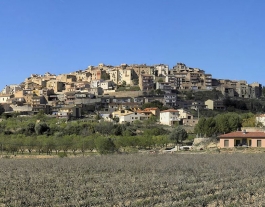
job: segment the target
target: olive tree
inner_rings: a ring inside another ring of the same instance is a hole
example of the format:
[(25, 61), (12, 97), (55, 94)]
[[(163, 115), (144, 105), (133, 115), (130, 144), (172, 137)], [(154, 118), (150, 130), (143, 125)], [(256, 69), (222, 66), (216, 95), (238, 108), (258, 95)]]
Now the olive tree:
[(188, 138), (188, 135), (185, 129), (184, 130), (181, 126), (177, 126), (179, 127), (174, 128), (172, 132), (169, 135), (169, 139), (173, 141), (177, 144), (178, 143), (182, 143), (183, 141), (184, 140)]

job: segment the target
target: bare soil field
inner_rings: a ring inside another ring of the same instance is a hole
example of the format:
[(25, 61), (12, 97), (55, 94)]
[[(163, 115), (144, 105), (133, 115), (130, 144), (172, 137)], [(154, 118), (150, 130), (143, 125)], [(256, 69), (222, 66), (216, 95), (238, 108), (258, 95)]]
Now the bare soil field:
[(108, 207), (139, 206), (192, 206), (196, 207), (213, 206), (265, 206), (265, 167), (264, 163), (265, 153), (237, 153), (231, 154), (222, 153), (218, 154), (143, 154), (93, 156), (72, 158), (50, 158), (36, 159), (32, 158), (22, 159), (0, 159), (0, 202), (1, 206), (30, 206), (34, 207), (41, 206), (104, 206)]

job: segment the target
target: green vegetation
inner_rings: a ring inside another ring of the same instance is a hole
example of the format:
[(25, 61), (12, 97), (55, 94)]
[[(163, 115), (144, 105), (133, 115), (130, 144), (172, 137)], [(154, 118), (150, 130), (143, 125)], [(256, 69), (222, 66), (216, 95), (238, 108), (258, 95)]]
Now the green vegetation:
[[(234, 112), (220, 113), (216, 111), (208, 110), (210, 118), (200, 114), (200, 119), (193, 131), (188, 132), (194, 134), (189, 134), (179, 125), (165, 128), (157, 123), (157, 117), (153, 116), (150, 118), (141, 122), (136, 120), (133, 124), (119, 124), (110, 122), (106, 122), (97, 119), (91, 120), (84, 120), (68, 121), (64, 119), (58, 119), (47, 116), (42, 112), (32, 117), (21, 117), (16, 114), (12, 117), (4, 119), (0, 124), (0, 143), (2, 152), (6, 155), (11, 154), (45, 154), (49, 155), (62, 153), (66, 154), (70, 153), (75, 155), (80, 154), (84, 155), (90, 152), (95, 151), (101, 154), (134, 151), (142, 149), (160, 149), (170, 144), (182, 143), (185, 140), (191, 142), (195, 135), (211, 137), (215, 137), (220, 134), (238, 130), (242, 127), (250, 127), (257, 126), (262, 127), (262, 123), (256, 123), (254, 113), (243, 113), (239, 114)], [(154, 102), (144, 104), (142, 108), (151, 107), (157, 107), (162, 110), (165, 109), (160, 101), (152, 101)]]
[(169, 139), (173, 141), (177, 144), (177, 143), (181, 143), (188, 138), (188, 135), (186, 131), (182, 127), (178, 126), (177, 127), (173, 129), (173, 130), (169, 135)]
[(161, 110), (165, 110), (169, 108), (165, 106), (164, 106), (162, 102), (155, 100), (156, 101), (149, 102), (142, 105), (142, 109), (149, 108), (157, 107), (158, 108)]
[(128, 87), (124, 86), (119, 86), (121, 87), (118, 87), (116, 91), (118, 92), (121, 91), (140, 91), (140, 87), (138, 86), (132, 86)]
[(216, 115), (215, 117), (211, 117), (207, 118), (205, 117), (201, 117), (198, 123), (195, 127), (194, 132), (198, 134), (209, 136), (216, 136), (216, 135), (230, 132), (238, 130), (241, 127), (252, 127), (256, 126), (255, 118), (255, 114), (249, 113), (240, 114), (233, 112), (227, 112), (229, 113), (224, 113)]
[(9, 118), (0, 122), (0, 142), (2, 153), (7, 154), (45, 154), (49, 155), (54, 154), (58, 154), (59, 156), (66, 155), (70, 152), (75, 155), (80, 154), (84, 154), (94, 150), (101, 154), (129, 151), (133, 149), (137, 150), (142, 149), (152, 149), (164, 147), (170, 143), (174, 144), (177, 140), (171, 140), (169, 131), (165, 129), (161, 126), (156, 124), (157, 119), (154, 115), (149, 119), (142, 121), (144, 122), (137, 121), (133, 124), (119, 124), (108, 122), (94, 120), (94, 122), (89, 122), (80, 120), (76, 121), (68, 121), (64, 119), (60, 119), (50, 118), (43, 114), (39, 114), (33, 117), (17, 117)]

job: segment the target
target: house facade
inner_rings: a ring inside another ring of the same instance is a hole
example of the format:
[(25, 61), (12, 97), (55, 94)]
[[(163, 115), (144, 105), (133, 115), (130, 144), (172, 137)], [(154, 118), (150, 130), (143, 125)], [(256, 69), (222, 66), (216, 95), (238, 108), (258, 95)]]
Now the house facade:
[(219, 136), (220, 142), (220, 148), (232, 148), (238, 146), (258, 147), (265, 147), (265, 133), (263, 132), (253, 132), (239, 131), (235, 131), (237, 132), (233, 132), (225, 134)]
[(160, 123), (164, 125), (168, 125), (171, 126), (177, 123), (179, 123), (180, 119), (179, 117), (179, 113), (178, 110), (173, 109), (170, 109), (162, 111), (160, 113)]
[(116, 111), (112, 113), (112, 117), (114, 118), (116, 118), (114, 117), (119, 118), (119, 122), (120, 124), (127, 123), (132, 123), (137, 120), (142, 121), (150, 118), (150, 114), (149, 114), (134, 112), (127, 110), (118, 110), (120, 111)]
[(217, 109), (221, 110), (225, 109), (225, 107), (222, 100), (213, 100), (207, 99), (209, 100), (205, 101), (206, 108), (211, 110), (215, 110)]

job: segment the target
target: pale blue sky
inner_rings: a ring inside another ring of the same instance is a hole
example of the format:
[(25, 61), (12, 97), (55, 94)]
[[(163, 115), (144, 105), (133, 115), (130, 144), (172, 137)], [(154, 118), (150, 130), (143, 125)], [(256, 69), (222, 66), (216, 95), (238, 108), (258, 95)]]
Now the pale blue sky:
[(116, 65), (123, 63), (131, 64), (136, 63), (156, 64), (163, 63), (173, 66), (178, 62), (182, 62), (191, 67), (197, 67), (204, 70), (215, 78), (223, 78), (237, 80), (245, 79), (250, 83), (257, 81), (264, 84), (265, 68), (265, 0), (259, 0), (74, 0), (0, 0), (0, 90), (7, 84), (20, 83), (32, 73), (42, 74), (49, 72), (57, 74), (66, 73), (85, 68), (89, 65), (97, 65), (101, 63)]

